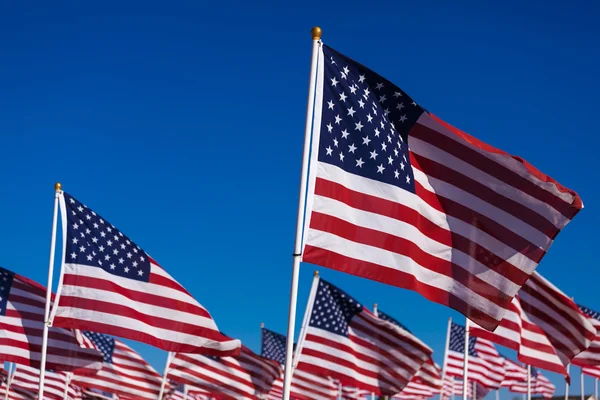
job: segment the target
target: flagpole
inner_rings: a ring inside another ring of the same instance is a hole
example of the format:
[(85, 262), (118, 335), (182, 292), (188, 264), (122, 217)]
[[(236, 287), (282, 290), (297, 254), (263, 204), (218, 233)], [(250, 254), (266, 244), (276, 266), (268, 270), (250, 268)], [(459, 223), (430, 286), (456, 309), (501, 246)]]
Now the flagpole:
[(464, 351), (463, 374), (463, 400), (467, 400), (467, 396), (468, 380), (467, 378), (468, 374), (468, 358), (469, 336), (469, 320), (467, 317), (465, 320), (465, 334)]
[(495, 396), (496, 400), (499, 400), (499, 389), (497, 389), (496, 392)]
[(584, 376), (583, 369), (581, 369), (580, 379), (581, 389), (581, 400), (584, 400)]
[(70, 383), (72, 379), (73, 374), (69, 372), (67, 372), (66, 375), (66, 380), (65, 389), (63, 395), (63, 400), (67, 400), (68, 398), (68, 390)]
[(188, 387), (185, 383), (183, 386), (184, 400), (187, 400), (188, 394)]
[(9, 367), (7, 380), (5, 394), (4, 400), (8, 400), (10, 387), (11, 386), (14, 374), (14, 371), (16, 367), (15, 363), (9, 362)]
[[(377, 318), (378, 316), (378, 304), (376, 303), (374, 303), (373, 308), (373, 313)], [(375, 400), (375, 395), (372, 391), (371, 396), (371, 400)], [(440, 394), (441, 396), (441, 391)]]
[[(446, 367), (447, 361), (448, 353), (450, 338), (452, 319), (451, 316), (448, 320), (447, 329), (446, 340), (444, 356), (442, 370), (442, 388), (440, 392), (440, 399), (443, 400), (444, 396), (443, 395), (443, 388), (445, 384), (446, 373), (447, 365)], [(453, 397), (454, 388), (453, 386), (452, 391), (452, 395)]]
[(472, 400), (477, 400), (476, 391), (476, 383), (474, 380), (472, 383)]
[(529, 365), (527, 365), (527, 400), (531, 400), (531, 366)]
[[(566, 380), (565, 382), (565, 400), (568, 400), (569, 394), (569, 384)], [(567, 375), (570, 376), (570, 364), (568, 364), (567, 367)]]
[(283, 400), (290, 400), (290, 388), (292, 372), (292, 363), (297, 299), (299, 272), (301, 258), (302, 244), (303, 220), (305, 210), (306, 190), (308, 176), (309, 152), (313, 114), (315, 93), (316, 89), (315, 85), (316, 81), (319, 43), (322, 33), (320, 27), (314, 27), (311, 32), (313, 41), (309, 81), (309, 90), (307, 104), (302, 161), (299, 191), (295, 239), (293, 257), (293, 262), (288, 321), (285, 367), (283, 387)]
[(598, 400), (598, 378), (595, 378), (595, 400)]
[(158, 400), (162, 400), (164, 394), (164, 390), (166, 386), (168, 371), (169, 367), (173, 357), (173, 353), (172, 352), (168, 352), (163, 375), (162, 379), (159, 393)]
[(316, 296), (318, 285), (320, 279), (318, 270), (315, 270), (313, 277), (313, 281), (311, 287), (300, 332), (297, 344), (296, 345), (295, 353), (293, 354), (292, 369), (292, 375), (299, 361), (299, 358), (301, 354), (306, 334), (306, 330), (312, 313), (314, 302)]
[(48, 281), (46, 291), (46, 297), (43, 329), (42, 340), (42, 344), (40, 364), (40, 372), (39, 381), (38, 400), (43, 400), (44, 396), (44, 385), (48, 338), (49, 324), (50, 304), (51, 300), (53, 275), (55, 252), (58, 209), (58, 204), (62, 186), (59, 182), (54, 185), (55, 190), (55, 194), (53, 216), (49, 262), (48, 271)]

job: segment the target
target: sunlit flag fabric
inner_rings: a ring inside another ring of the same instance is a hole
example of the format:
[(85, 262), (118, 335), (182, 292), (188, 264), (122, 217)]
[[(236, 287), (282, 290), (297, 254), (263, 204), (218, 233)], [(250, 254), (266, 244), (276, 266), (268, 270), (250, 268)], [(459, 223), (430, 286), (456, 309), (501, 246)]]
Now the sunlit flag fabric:
[(103, 365), (100, 371), (95, 376), (81, 376), (74, 374), (72, 382), (86, 389), (95, 389), (125, 398), (144, 399), (155, 400), (158, 396), (162, 379), (160, 375), (134, 350), (124, 343), (107, 335), (99, 333), (85, 331), (84, 335), (103, 355)]
[(474, 324), (470, 325), (470, 331), (471, 335), (483, 338), (512, 349), (518, 352), (518, 358), (522, 363), (534, 366), (558, 373), (568, 377), (568, 373), (566, 368), (553, 345), (544, 331), (532, 321), (523, 310), (518, 295), (513, 300), (509, 309), (498, 327), (493, 333)]
[[(537, 369), (535, 367), (531, 367), (531, 383), (530, 385), (532, 394), (539, 394), (546, 398), (552, 398), (554, 394), (555, 390), (555, 386)], [(513, 384), (510, 388), (511, 392), (522, 393), (527, 393), (527, 378), (523, 381), (517, 382)]]
[[(12, 362), (36, 368), (40, 367), (41, 349), (44, 320), (46, 288), (27, 278), (0, 267), (0, 361)], [(47, 360), (46, 365), (48, 369), (63, 371), (77, 370), (83, 374), (94, 374), (101, 366), (103, 356), (96, 350), (88, 347), (81, 341), (77, 331), (61, 328), (51, 327), (48, 334)]]
[(492, 329), (497, 325), (513, 297), (535, 269), (558, 233), (583, 206), (577, 193), (567, 189), (523, 160), (494, 148), (449, 125), (427, 111), (391, 82), (327, 46), (323, 45), (319, 56), (313, 137), (311, 154), (305, 244), (303, 261), (315, 264), (416, 291), (430, 300), (454, 308), (482, 326)]
[(174, 382), (171, 382), (171, 389), (165, 396), (165, 400), (209, 400), (213, 399), (213, 396), (207, 392), (196, 388), (191, 388), (183, 384), (178, 384)]
[[(338, 394), (338, 385), (329, 378), (312, 374), (302, 371), (295, 370), (291, 382), (291, 387), (290, 391), (292, 399), (305, 400), (333, 400), (337, 398)], [(261, 355), (266, 358), (276, 361), (283, 366), (285, 364), (286, 346), (286, 337), (280, 334), (263, 327), (262, 334)], [(269, 394), (269, 399), (274, 399), (281, 400), (283, 393), (283, 370), (281, 375), (274, 383)]]
[[(33, 400), (37, 398), (34, 394), (30, 392), (17, 389), (11, 387), (8, 390), (8, 394), (7, 398), (10, 400)], [(6, 395), (7, 386), (5, 382), (2, 382), (0, 388), (0, 396), (3, 400)]]
[[(448, 399), (454, 396), (461, 396), (463, 392), (463, 381), (455, 377), (446, 376), (444, 381), (443, 394), (443, 399)], [(487, 394), (491, 390), (476, 382), (475, 383), (476, 395), (476, 399), (483, 399)], [(473, 383), (468, 381), (467, 390), (467, 398), (473, 398)]]
[(432, 387), (414, 381), (410, 381), (404, 389), (397, 395), (393, 397), (394, 399), (409, 400), (418, 400), (427, 399), (439, 393), (439, 391), (434, 391)]
[(83, 389), (82, 390), (82, 394), (83, 400), (118, 400), (119, 398), (118, 396), (112, 393), (110, 393), (102, 391), (95, 389), (85, 388)]
[(242, 346), (241, 353), (236, 356), (219, 358), (200, 355), (178, 353), (174, 355), (170, 364), (167, 376), (171, 380), (181, 383), (188, 384), (218, 395), (218, 398), (239, 400), (244, 399), (254, 399), (267, 396), (274, 382), (281, 374), (281, 368), (280, 364), (272, 360), (267, 359), (256, 354), (246, 347)]
[[(78, 400), (82, 399), (82, 394), (81, 390), (78, 386), (70, 384), (70, 380), (66, 373), (61, 373), (47, 370), (45, 373), (44, 392), (44, 396), (49, 398), (63, 400), (66, 388), (67, 392), (67, 400)], [(30, 367), (20, 365), (16, 365), (11, 384), (11, 389), (15, 388), (30, 392), (32, 397), (36, 397), (39, 389), (39, 378), (40, 370)]]
[(311, 311), (304, 341), (298, 344), (299, 362), (296, 370), (302, 371), (339, 380), (343, 385), (366, 390), (379, 395), (393, 395), (400, 392), (432, 354), (431, 349), (413, 335), (396, 325), (375, 316), (369, 310), (343, 291), (322, 279), (316, 279), (312, 285), (316, 285), (315, 295), (308, 307)]
[(580, 309), (587, 317), (590, 322), (596, 329), (596, 335), (594, 339), (587, 349), (575, 357), (572, 362), (573, 364), (581, 366), (589, 366), (600, 365), (600, 314), (596, 311), (581, 305), (577, 305)]
[(526, 368), (518, 363), (511, 360), (505, 357), (504, 359), (504, 363), (506, 374), (501, 386), (509, 389), (515, 385), (519, 384), (520, 382), (527, 381), (528, 374)]
[[(474, 381), (490, 389), (498, 389), (505, 377), (504, 361), (495, 348), (492, 342), (482, 339), (469, 336), (468, 354), (469, 358), (467, 369), (468, 367), (468, 381)], [(465, 328), (452, 322), (447, 361), (446, 372), (448, 376), (463, 377), (463, 373), (465, 338)]]
[(61, 286), (54, 325), (59, 326), (77, 328), (114, 335), (147, 343), (168, 351), (217, 355), (222, 356), (239, 352), (240, 342), (229, 338), (220, 333), (210, 314), (176, 281), (145, 252), (137, 245), (107, 221), (68, 194), (62, 191), (60, 200), (63, 229), (66, 241)]
[(600, 367), (596, 366), (592, 367), (590, 366), (586, 366), (588, 367), (582, 367), (582, 372), (587, 375), (596, 378), (600, 379)]

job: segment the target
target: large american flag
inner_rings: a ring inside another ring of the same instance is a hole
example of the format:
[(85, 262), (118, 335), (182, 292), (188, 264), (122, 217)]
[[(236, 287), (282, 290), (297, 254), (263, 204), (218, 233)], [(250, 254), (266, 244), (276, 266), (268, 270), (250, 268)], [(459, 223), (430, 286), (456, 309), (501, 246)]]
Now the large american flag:
[[(57, 372), (46, 370), (44, 384), (44, 396), (47, 398), (63, 400), (65, 393), (65, 389), (67, 395), (66, 399), (71, 400), (82, 400), (82, 394), (81, 388), (70, 383), (70, 377), (65, 372)], [(39, 389), (39, 380), (40, 370), (28, 366), (16, 365), (11, 382), (11, 389), (18, 389), (30, 392), (32, 397), (36, 397)]]
[(492, 329), (497, 325), (513, 297), (535, 269), (559, 232), (583, 206), (577, 193), (565, 188), (523, 160), (496, 149), (449, 125), (425, 110), (404, 92), (388, 80), (323, 44), (320, 50), (307, 208), (304, 261), (416, 291), (431, 300), (456, 309), (484, 327)]
[(568, 376), (567, 370), (553, 345), (545, 332), (539, 326), (532, 322), (528, 315), (523, 311), (518, 294), (513, 300), (509, 309), (505, 314), (503, 319), (498, 327), (493, 333), (474, 324), (470, 326), (470, 333), (474, 336), (480, 337), (501, 345), (512, 349), (518, 352), (518, 359), (523, 363), (541, 368)]
[[(291, 398), (301, 400), (333, 400), (337, 398), (338, 394), (338, 384), (326, 377), (319, 376), (302, 371), (295, 370), (291, 382), (290, 392)], [(281, 364), (282, 368), (285, 363), (286, 347), (286, 337), (276, 332), (270, 330), (262, 327), (261, 355), (266, 358), (273, 360)], [(269, 400), (281, 400), (283, 395), (283, 370), (282, 375), (275, 381), (269, 393)]]
[(354, 387), (383, 395), (392, 395), (399, 393), (429, 358), (432, 352), (430, 348), (410, 333), (396, 325), (375, 316), (369, 310), (343, 291), (322, 279), (316, 278), (312, 284), (316, 285), (315, 295), (308, 307), (311, 311), (304, 341), (298, 344), (299, 362), (296, 370), (337, 379), (345, 386)]
[[(27, 278), (0, 267), (0, 360), (39, 368), (40, 364), (42, 337), (44, 321), (46, 288)], [(74, 330), (53, 327), (49, 329), (46, 365), (48, 369), (65, 371), (76, 370), (83, 374), (93, 374), (101, 367), (102, 359), (101, 354), (95, 349), (86, 347), (85, 343), (80, 340), (79, 332)]]
[[(500, 356), (492, 342), (487, 340), (469, 336), (467, 376), (468, 381), (474, 381), (490, 389), (497, 389), (500, 387), (505, 375), (504, 364), (504, 359)], [(446, 375), (463, 378), (463, 373), (465, 342), (465, 328), (452, 322), (451, 327), (450, 341), (447, 356)]]
[(573, 364), (581, 366), (591, 366), (600, 365), (600, 314), (596, 311), (581, 305), (579, 305), (580, 310), (585, 314), (590, 322), (596, 329), (596, 333), (595, 337), (587, 349), (575, 357), (572, 362)]
[(65, 192), (61, 192), (60, 201), (64, 235), (66, 242), (61, 293), (54, 323), (58, 326), (84, 329), (118, 336), (147, 343), (165, 350), (209, 354), (221, 356), (238, 353), (240, 345), (239, 340), (233, 340), (220, 333), (210, 314), (176, 281), (145, 252), (137, 245), (112, 225), (93, 211)]
[(223, 358), (191, 354), (176, 353), (172, 358), (167, 375), (169, 379), (177, 382), (191, 385), (215, 394), (218, 398), (239, 400), (246, 399), (254, 399), (267, 396), (274, 382), (281, 374), (282, 369), (279, 363), (259, 356), (243, 345), (240, 354), (236, 356), (222, 357)]
[(113, 394), (123, 398), (145, 399), (154, 400), (158, 397), (162, 380), (161, 376), (134, 350), (123, 342), (104, 334), (84, 331), (84, 337), (103, 353), (103, 366), (95, 376), (81, 376), (74, 374), (72, 382), (86, 389), (94, 389)]
[[(554, 394), (555, 390), (555, 386), (537, 369), (535, 367), (531, 367), (531, 382), (530, 386), (532, 394), (539, 394), (546, 398), (552, 398)], [(527, 378), (523, 381), (515, 382), (510, 388), (511, 392), (522, 393), (527, 393)]]

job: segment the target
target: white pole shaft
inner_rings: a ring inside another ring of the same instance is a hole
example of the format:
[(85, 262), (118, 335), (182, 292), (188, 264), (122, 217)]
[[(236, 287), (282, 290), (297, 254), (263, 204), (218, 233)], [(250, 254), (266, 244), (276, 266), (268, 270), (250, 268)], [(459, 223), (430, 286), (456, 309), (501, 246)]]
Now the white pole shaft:
[(342, 387), (341, 382), (338, 382), (338, 398), (339, 400), (343, 400)]
[(65, 383), (65, 387), (63, 395), (63, 400), (67, 400), (68, 398), (68, 390), (72, 377), (72, 373), (68, 373), (66, 374)]
[(376, 304), (374, 304), (373, 309), (373, 313), (377, 318), (378, 316), (378, 305)]
[(42, 342), (39, 383), (38, 400), (43, 400), (44, 396), (44, 390), (45, 372), (47, 352), (50, 306), (52, 291), (52, 287), (54, 263), (55, 254), (58, 206), (60, 191), (56, 191), (55, 193), (51, 239), (48, 273), (48, 278), (46, 294), (45, 311), (44, 318)]
[[(565, 400), (567, 400), (569, 396), (569, 384), (565, 382)], [(568, 364), (567, 367), (567, 374), (570, 375), (570, 364)]]
[(160, 388), (159, 394), (158, 396), (158, 400), (162, 400), (167, 381), (168, 371), (173, 355), (173, 352), (168, 352), (163, 375)]
[(495, 395), (496, 400), (499, 400), (499, 389), (497, 389)]
[(371, 393), (370, 399), (373, 400), (375, 400), (375, 394), (373, 393)]
[(467, 400), (468, 378), (468, 358), (469, 336), (469, 321), (466, 317), (465, 330), (464, 355), (463, 372), (463, 400)]
[(187, 400), (188, 394), (188, 386), (184, 384), (183, 386), (184, 394), (184, 399)]
[(598, 400), (598, 378), (595, 378), (595, 400)]
[[(448, 319), (447, 330), (445, 347), (444, 358), (442, 368), (442, 388), (443, 388), (445, 384), (447, 364), (448, 351), (449, 347), (451, 329), (452, 319), (451, 317)], [(443, 389), (440, 393), (440, 399), (443, 400)], [(452, 392), (453, 394), (453, 389)]]
[(472, 398), (473, 400), (477, 400), (476, 397), (476, 383), (474, 380), (472, 383)]
[(4, 399), (7, 400), (8, 400), (9, 396), (9, 392), (13, 377), (14, 373), (15, 365), (11, 362), (9, 363), (8, 376), (6, 386), (5, 395)]
[(529, 365), (527, 365), (527, 400), (531, 400), (531, 366)]
[(581, 400), (584, 400), (584, 377), (583, 370), (581, 370), (580, 378), (581, 390)]
[(311, 62), (309, 80), (309, 91), (307, 105), (302, 162), (299, 191), (295, 238), (292, 268), (292, 278), (291, 282), (286, 349), (285, 369), (283, 387), (283, 400), (290, 400), (290, 387), (292, 374), (293, 348), (294, 339), (299, 273), (302, 245), (302, 234), (306, 189), (308, 177), (309, 151), (310, 146), (311, 130), (314, 110), (315, 85), (316, 81), (319, 40), (313, 40)]
[(315, 272), (308, 299), (298, 341), (297, 340), (295, 351), (293, 356), (292, 367), (292, 375), (299, 361), (299, 358), (302, 352), (306, 334), (307, 327), (309, 323), (312, 312), (320, 278), (316, 272)]

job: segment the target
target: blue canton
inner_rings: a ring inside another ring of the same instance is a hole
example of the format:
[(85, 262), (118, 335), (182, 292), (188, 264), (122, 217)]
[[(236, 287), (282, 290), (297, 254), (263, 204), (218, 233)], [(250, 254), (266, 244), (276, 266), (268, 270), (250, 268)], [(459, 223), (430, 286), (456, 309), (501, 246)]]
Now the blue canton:
[(317, 290), (310, 319), (309, 325), (339, 335), (348, 336), (348, 327), (353, 317), (362, 311), (363, 307), (354, 299), (338, 288), (320, 278)]
[(115, 339), (110, 336), (103, 334), (94, 332), (84, 331), (83, 332), (84, 335), (93, 342), (97, 349), (101, 351), (103, 355), (104, 362), (111, 364), (113, 363), (112, 359), (115, 348)]
[(5, 317), (8, 305), (8, 300), (14, 277), (14, 273), (1, 267), (0, 268), (0, 315)]
[(286, 363), (285, 362), (286, 350), (286, 337), (278, 333), (262, 328), (262, 337), (261, 356), (278, 362), (282, 364)]
[(600, 321), (600, 313), (597, 312), (581, 305), (578, 305), (578, 306), (582, 312), (586, 314), (586, 315), (599, 321)]
[(66, 262), (68, 263), (98, 267), (111, 274), (140, 281), (149, 282), (151, 268), (149, 259), (143, 250), (112, 225), (68, 194), (64, 193), (66, 208), (67, 227)]
[[(449, 350), (461, 353), (464, 353), (465, 329), (463, 326), (453, 323), (451, 325), (451, 332), (450, 339)], [(477, 353), (475, 349), (476, 338), (471, 336), (469, 337), (468, 354), (470, 356), (477, 357)]]
[(404, 326), (404, 325), (399, 322), (394, 318), (378, 310), (377, 316), (379, 318), (392, 323), (407, 331), (408, 332), (410, 332), (411, 331)]
[(367, 178), (394, 185), (414, 193), (415, 189), (413, 173), (408, 152), (408, 135), (410, 130), (424, 111), (406, 93), (384, 78), (327, 46), (323, 45), (324, 61), (323, 101), (318, 160), (337, 166), (348, 172)]

